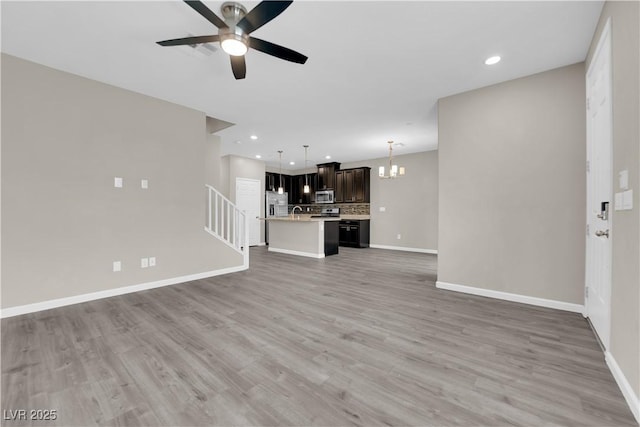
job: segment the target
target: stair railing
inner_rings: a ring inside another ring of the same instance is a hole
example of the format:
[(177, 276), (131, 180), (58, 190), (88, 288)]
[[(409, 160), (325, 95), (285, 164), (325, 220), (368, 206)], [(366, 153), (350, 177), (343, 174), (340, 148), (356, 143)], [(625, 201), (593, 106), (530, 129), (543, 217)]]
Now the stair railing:
[(236, 205), (210, 185), (205, 185), (207, 196), (207, 209), (205, 230), (244, 256), (244, 265), (248, 266), (249, 258), (248, 223), (245, 212), (238, 209)]

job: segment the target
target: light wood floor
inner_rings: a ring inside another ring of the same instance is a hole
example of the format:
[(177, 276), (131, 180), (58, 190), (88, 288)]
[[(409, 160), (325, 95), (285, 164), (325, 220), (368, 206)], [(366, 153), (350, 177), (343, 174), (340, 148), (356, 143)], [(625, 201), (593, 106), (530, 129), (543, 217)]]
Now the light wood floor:
[(371, 249), (340, 248), (340, 255), (320, 260), (270, 253), (264, 248), (252, 248), (250, 271), (127, 295), (2, 320), (2, 411), (25, 409), (57, 409), (56, 422), (3, 421), (3, 425), (222, 425), (307, 426), (447, 425), (602, 426), (635, 425), (633, 418), (609, 371), (597, 343), (584, 318), (576, 314), (472, 296), (435, 289), (436, 256)]

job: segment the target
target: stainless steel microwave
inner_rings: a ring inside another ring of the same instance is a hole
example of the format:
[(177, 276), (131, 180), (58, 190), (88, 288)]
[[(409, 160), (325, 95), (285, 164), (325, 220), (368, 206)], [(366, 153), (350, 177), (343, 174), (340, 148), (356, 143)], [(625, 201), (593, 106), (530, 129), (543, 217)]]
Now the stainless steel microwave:
[(332, 190), (323, 190), (321, 191), (316, 191), (315, 196), (315, 202), (319, 204), (322, 203), (334, 203), (334, 191)]

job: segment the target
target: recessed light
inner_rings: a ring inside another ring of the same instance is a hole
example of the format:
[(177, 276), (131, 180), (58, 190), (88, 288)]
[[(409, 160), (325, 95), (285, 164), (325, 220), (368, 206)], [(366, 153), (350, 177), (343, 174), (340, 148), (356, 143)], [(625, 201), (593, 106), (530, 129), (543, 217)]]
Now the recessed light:
[(499, 56), (493, 56), (486, 59), (485, 62), (486, 65), (493, 65), (498, 63), (501, 59), (501, 57)]
[(295, 162), (294, 161), (290, 161), (289, 164), (290, 165), (295, 165)]
[(250, 137), (252, 140), (256, 140), (259, 138), (255, 135), (251, 135)]
[(330, 155), (326, 155), (325, 158), (326, 159), (331, 159), (331, 156)]
[(255, 157), (258, 159), (262, 158), (261, 157), (260, 153), (259, 155), (258, 153)]

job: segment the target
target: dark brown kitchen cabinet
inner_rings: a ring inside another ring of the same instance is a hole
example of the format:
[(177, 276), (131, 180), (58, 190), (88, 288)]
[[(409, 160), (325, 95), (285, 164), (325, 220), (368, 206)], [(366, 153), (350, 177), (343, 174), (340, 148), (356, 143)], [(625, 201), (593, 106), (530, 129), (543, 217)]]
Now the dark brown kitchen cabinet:
[(266, 172), (265, 177), (265, 191), (277, 191), (280, 186), (284, 187), (284, 192), (289, 193), (289, 203), (293, 203), (291, 201), (292, 177), (288, 175), (270, 172)]
[(285, 190), (288, 194), (288, 203), (294, 205), (300, 203), (299, 199), (301, 191), (298, 187), (299, 180), (297, 176), (288, 176), (288, 186), (286, 190)]
[(315, 194), (318, 188), (317, 179), (318, 181), (318, 174), (316, 173), (312, 173), (308, 175), (309, 184), (311, 188), (310, 187), (309, 202), (307, 203), (315, 203)]
[[(316, 174), (310, 174), (306, 175), (302, 174), (302, 175), (289, 176), (289, 182), (290, 184), (286, 191), (288, 192), (289, 198), (289, 204), (311, 204), (315, 202), (315, 184)], [(310, 188), (310, 193), (304, 193), (304, 189), (305, 183), (307, 182)]]
[(335, 203), (368, 203), (370, 200), (370, 168), (365, 167), (350, 169), (344, 169), (336, 172), (335, 177)]
[[(301, 175), (300, 187), (300, 191), (302, 195), (302, 203), (307, 204), (311, 204), (315, 203), (315, 193), (317, 186), (317, 173), (309, 173), (311, 174)], [(306, 181), (310, 188), (310, 192), (306, 194), (304, 192), (304, 187)]]
[(279, 175), (278, 173), (266, 172), (265, 181), (265, 191), (277, 191), (277, 189), (279, 185)]
[(335, 174), (335, 178), (334, 201), (336, 203), (344, 203), (344, 191), (345, 193), (344, 184), (344, 171), (336, 171)]
[(340, 170), (340, 163), (332, 162), (333, 163), (318, 164), (317, 166), (318, 170), (317, 175), (317, 189), (320, 190), (335, 189), (335, 177), (336, 171)]

